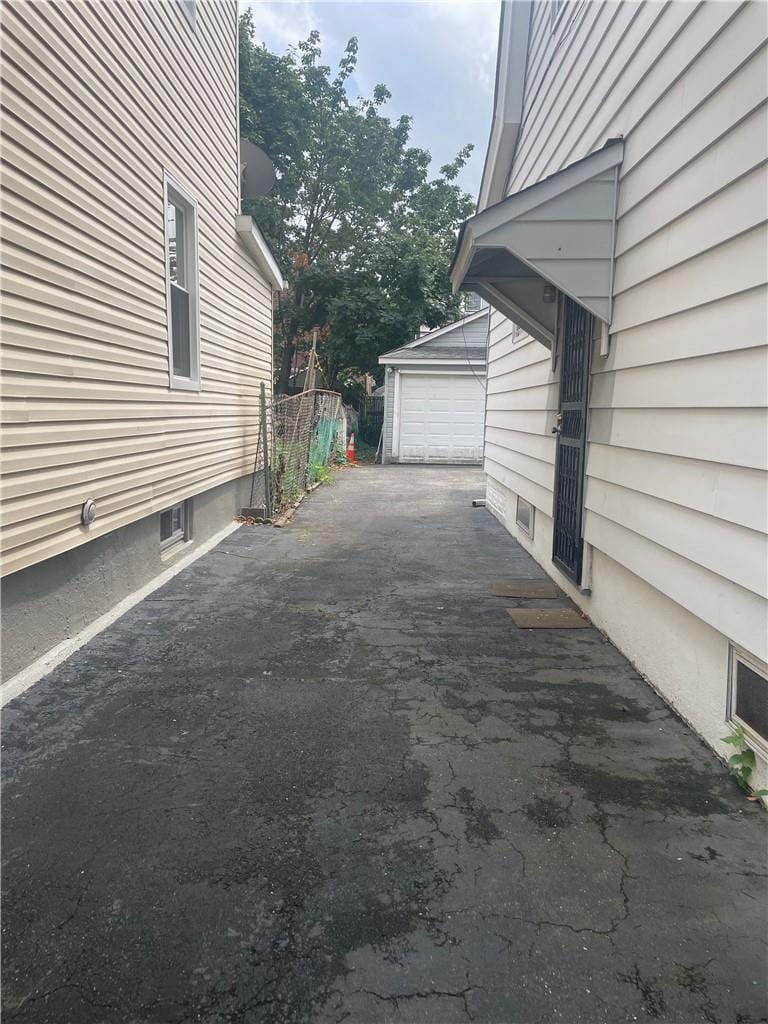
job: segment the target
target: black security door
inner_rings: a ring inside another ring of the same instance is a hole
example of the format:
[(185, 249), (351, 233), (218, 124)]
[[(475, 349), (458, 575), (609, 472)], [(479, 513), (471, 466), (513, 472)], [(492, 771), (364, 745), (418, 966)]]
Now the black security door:
[(577, 583), (581, 583), (582, 563), (582, 531), (584, 474), (590, 357), (594, 318), (581, 306), (569, 298), (563, 297), (561, 372), (558, 425), (554, 428), (558, 435), (555, 478), (555, 499), (553, 561)]

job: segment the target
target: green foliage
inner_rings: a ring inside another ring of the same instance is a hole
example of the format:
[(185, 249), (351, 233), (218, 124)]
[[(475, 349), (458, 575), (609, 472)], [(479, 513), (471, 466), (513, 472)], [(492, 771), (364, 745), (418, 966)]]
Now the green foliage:
[(313, 482), (318, 484), (328, 482), (332, 477), (332, 471), (326, 464), (317, 464), (312, 466), (310, 471)]
[(346, 466), (348, 463), (347, 453), (343, 443), (337, 441), (334, 445), (332, 456), (332, 463), (335, 465), (342, 465)]
[(355, 454), (357, 463), (364, 464), (374, 464), (377, 460), (377, 449), (363, 440), (356, 437), (355, 442)]
[(347, 87), (357, 65), (357, 40), (351, 38), (335, 73), (322, 60), (319, 34), (313, 31), (307, 40), (277, 56), (254, 41), (252, 12), (248, 10), (240, 19), (240, 134), (266, 149), (275, 164), (278, 180), (271, 194), (245, 205), (263, 231), (291, 285), (280, 297), (275, 319), (276, 361), (281, 367), (279, 386), (284, 391), (294, 351), (307, 347), (313, 326), (321, 327), (318, 351), (331, 386), (355, 373), (376, 371), (379, 353), (412, 339), (422, 324), (436, 328), (459, 316), (459, 304), (451, 292), (447, 273), (459, 224), (473, 211), (472, 199), (454, 182), (473, 148), (467, 145), (433, 180), (428, 177), (429, 152), (408, 145), (412, 121), (406, 115), (393, 122), (380, 112), (390, 95), (384, 85), (375, 86), (371, 98), (350, 100)]
[(748, 745), (744, 730), (741, 725), (736, 725), (734, 732), (722, 738), (723, 742), (737, 748), (737, 752), (730, 757), (728, 761), (729, 769), (743, 789), (755, 797), (761, 797), (768, 796), (768, 789), (752, 790), (750, 783), (750, 778), (756, 763), (755, 753)]

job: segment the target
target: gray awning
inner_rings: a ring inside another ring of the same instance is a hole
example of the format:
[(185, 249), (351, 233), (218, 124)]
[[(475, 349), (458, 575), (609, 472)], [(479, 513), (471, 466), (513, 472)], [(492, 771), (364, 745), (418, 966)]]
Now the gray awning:
[(554, 338), (556, 303), (544, 301), (544, 284), (549, 284), (574, 299), (608, 325), (611, 320), (614, 243), (619, 169), (623, 155), (623, 140), (611, 140), (604, 148), (473, 216), (462, 227), (451, 271), (453, 288), (478, 292), (489, 303), (548, 347)]

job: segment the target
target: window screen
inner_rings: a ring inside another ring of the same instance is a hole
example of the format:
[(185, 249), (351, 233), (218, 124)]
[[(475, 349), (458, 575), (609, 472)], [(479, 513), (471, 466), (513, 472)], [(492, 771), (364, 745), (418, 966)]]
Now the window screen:
[(735, 677), (735, 689), (733, 710), (737, 718), (768, 742), (768, 680), (763, 677), (742, 661), (736, 658)]
[(182, 502), (160, 513), (160, 537), (161, 547), (167, 547), (180, 541), (187, 539), (187, 514), (186, 503)]

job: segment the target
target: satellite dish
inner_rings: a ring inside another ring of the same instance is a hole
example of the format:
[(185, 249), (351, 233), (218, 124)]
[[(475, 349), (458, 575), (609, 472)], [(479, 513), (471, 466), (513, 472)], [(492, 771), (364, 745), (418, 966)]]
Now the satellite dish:
[(241, 180), (242, 200), (254, 199), (267, 194), (275, 184), (276, 176), (272, 161), (260, 147), (251, 142), (240, 138)]

